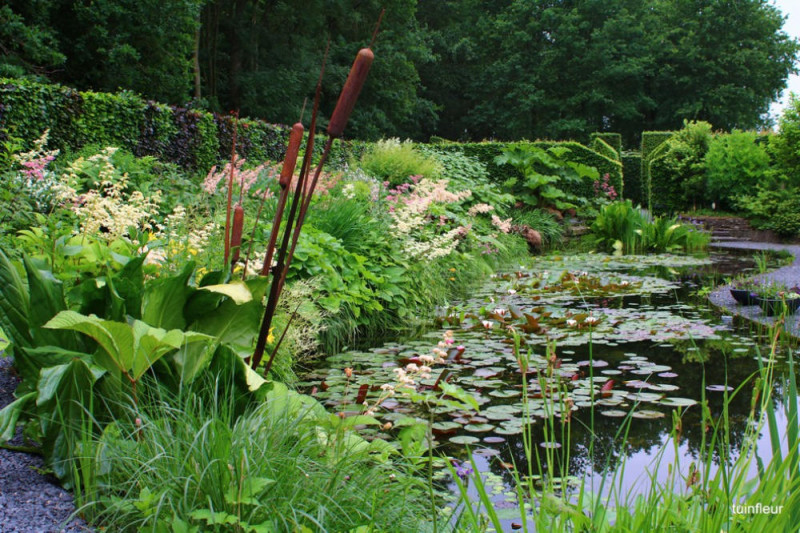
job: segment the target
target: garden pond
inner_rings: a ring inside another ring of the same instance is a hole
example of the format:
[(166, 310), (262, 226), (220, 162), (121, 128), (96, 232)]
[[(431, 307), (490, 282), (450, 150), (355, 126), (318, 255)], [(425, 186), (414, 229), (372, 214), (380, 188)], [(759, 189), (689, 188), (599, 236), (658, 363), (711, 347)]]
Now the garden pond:
[[(348, 351), (328, 358), (304, 377), (301, 387), (338, 413), (357, 413), (366, 402), (383, 425), (370, 430), (385, 438), (397, 438), (399, 429), (411, 416), (431, 421), (438, 452), (463, 461), (469, 445), (499, 514), (519, 518), (511, 469), (528, 476), (522, 430), (530, 423), (532, 441), (544, 472), (549, 466), (561, 483), (576, 484), (585, 479), (587, 491), (598, 492), (604, 471), (613, 470), (624, 461), (624, 475), (615, 478), (616, 491), (635, 495), (651, 488), (650, 475), (660, 480), (677, 461), (685, 471), (701, 456), (704, 432), (700, 407), (705, 399), (713, 416), (718, 417), (733, 390), (746, 383), (728, 402), (731, 452), (736, 456), (751, 409), (753, 374), (758, 371), (758, 359), (769, 355), (768, 339), (753, 327), (734, 327), (731, 318), (714, 314), (708, 309), (703, 290), (729, 276), (749, 271), (755, 264), (750, 256), (716, 252), (704, 257), (666, 255), (617, 257), (593, 254), (536, 258), (516, 271), (495, 275), (468, 299), (440, 312), (431, 329), (413, 339), (364, 350)], [(440, 355), (446, 360), (423, 374), (410, 372), (420, 389), (434, 389), (440, 381), (457, 385), (473, 397), (481, 409), (466, 409), (454, 402), (425, 407), (399, 393), (387, 398), (385, 384), (394, 384), (409, 364), (420, 367)], [(678, 418), (681, 434), (678, 446), (665, 446)], [(758, 444), (763, 461), (771, 457), (769, 439), (765, 435)], [(518, 356), (529, 354), (524, 379)], [(448, 483), (449, 471), (441, 468), (442, 487)], [(784, 392), (778, 386), (774, 394), (779, 403)], [(528, 382), (523, 399), (522, 382)]]

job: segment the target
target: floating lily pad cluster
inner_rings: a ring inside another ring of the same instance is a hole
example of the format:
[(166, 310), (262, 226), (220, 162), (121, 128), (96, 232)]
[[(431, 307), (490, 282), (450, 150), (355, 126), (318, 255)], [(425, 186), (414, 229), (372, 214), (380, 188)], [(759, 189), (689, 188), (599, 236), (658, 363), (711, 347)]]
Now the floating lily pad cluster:
[[(541, 270), (526, 269), (493, 277), (479, 296), (443, 313), (437, 324), (452, 332), (459, 349), (452, 348), (446, 365), (434, 366), (430, 376), (418, 384), (431, 391), (441, 380), (460, 386), (477, 400), (481, 412), (466, 411), (452, 405), (434, 406), (433, 435), (441, 442), (487, 446), (490, 451), (503, 447), (508, 436), (521, 434), (526, 424), (534, 424), (551, 415), (568, 422), (573, 412), (594, 406), (603, 417), (666, 418), (670, 411), (695, 406), (700, 391), (684, 391), (677, 382), (678, 372), (645, 354), (623, 350), (627, 343), (648, 343), (659, 346), (720, 339), (721, 327), (687, 304), (650, 305), (646, 301), (620, 297), (672, 291), (678, 286), (676, 282), (651, 276), (616, 272), (667, 265), (681, 266), (703, 264), (705, 260), (675, 256), (611, 258), (592, 254), (566, 260), (552, 259)], [(406, 344), (391, 343), (372, 350), (340, 354), (327, 359), (331, 369), (308, 375), (304, 386), (333, 410), (340, 412), (357, 411), (363, 402), (371, 403), (381, 396), (381, 385), (395, 381), (395, 370), (416, 362), (442, 339), (442, 330), (432, 331)], [(425, 416), (418, 407), (399, 394), (380, 403), (375, 415), (387, 421), (397, 421), (409, 416)], [(514, 349), (514, 335), (519, 337), (524, 353), (530, 351), (527, 373), (523, 378)], [(603, 358), (587, 357), (589, 344), (604, 345)], [(545, 346), (555, 341), (557, 349), (548, 356)], [(527, 402), (523, 403), (523, 380), (527, 390)], [(709, 394), (719, 390), (710, 385)]]

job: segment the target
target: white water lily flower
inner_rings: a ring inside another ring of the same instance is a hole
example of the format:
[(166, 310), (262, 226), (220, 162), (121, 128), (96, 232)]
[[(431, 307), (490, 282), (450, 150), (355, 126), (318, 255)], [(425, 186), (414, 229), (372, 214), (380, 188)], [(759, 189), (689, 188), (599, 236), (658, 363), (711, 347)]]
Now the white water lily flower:
[(508, 289), (508, 293), (509, 295), (513, 295), (516, 294), (517, 291), (513, 289)]
[(487, 329), (491, 329), (494, 324), (494, 322), (486, 320), (484, 320), (483, 322), (482, 320), (482, 325)]
[(599, 321), (599, 319), (593, 316), (590, 316), (585, 319), (585, 322), (589, 324), (593, 324)]
[(577, 325), (577, 321), (573, 319), (568, 319), (566, 322), (566, 323), (569, 327), (573, 327)]

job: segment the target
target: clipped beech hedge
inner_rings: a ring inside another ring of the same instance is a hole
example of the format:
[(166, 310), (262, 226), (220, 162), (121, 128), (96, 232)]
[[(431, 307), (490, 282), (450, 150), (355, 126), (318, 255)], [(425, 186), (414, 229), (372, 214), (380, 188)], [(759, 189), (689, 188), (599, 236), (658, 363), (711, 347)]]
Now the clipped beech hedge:
[[(38, 138), (45, 130), (50, 129), (48, 147), (75, 151), (88, 144), (123, 147), (139, 156), (151, 155), (191, 171), (205, 172), (213, 165), (230, 158), (234, 129), (234, 116), (221, 115), (184, 107), (170, 106), (146, 100), (129, 91), (114, 93), (99, 93), (75, 90), (61, 85), (37, 83), (25, 80), (0, 78), (0, 134), (13, 136), (27, 143)], [(238, 119), (236, 152), (244, 158), (260, 162), (265, 160), (280, 161), (284, 155), (290, 127), (245, 118)], [(363, 143), (335, 141), (331, 155), (332, 163), (340, 165), (363, 150)], [(315, 153), (324, 146), (324, 136), (317, 140)]]

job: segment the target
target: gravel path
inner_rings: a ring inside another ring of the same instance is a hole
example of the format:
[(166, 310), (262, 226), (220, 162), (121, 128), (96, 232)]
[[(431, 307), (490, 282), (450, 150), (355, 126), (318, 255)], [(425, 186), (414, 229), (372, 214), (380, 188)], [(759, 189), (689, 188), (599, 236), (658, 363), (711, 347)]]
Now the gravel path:
[[(711, 246), (722, 248), (749, 249), (755, 252), (766, 250), (786, 250), (794, 255), (795, 260), (792, 264), (768, 273), (759, 275), (753, 277), (757, 279), (783, 283), (790, 287), (795, 286), (800, 286), (800, 245), (787, 245), (771, 243), (741, 241), (743, 242), (714, 242)], [(769, 326), (775, 322), (776, 317), (766, 317), (758, 306), (743, 306), (736, 303), (730, 293), (730, 286), (726, 285), (718, 288), (709, 295), (709, 300), (711, 304), (734, 315), (743, 317), (749, 320)], [(787, 316), (785, 327), (786, 331), (793, 336), (800, 338), (800, 311), (792, 315)]]
[[(44, 467), (40, 456), (0, 449), (0, 533), (50, 533), (65, 532), (72, 533), (92, 531), (83, 520), (77, 518), (70, 520), (70, 516), (74, 511), (72, 495), (59, 486), (57, 481), (53, 476), (40, 474), (38, 470)], [(0, 356), (0, 409), (14, 400), (13, 394), (18, 382), (11, 370), (11, 359)], [(12, 444), (23, 444), (15, 439)]]

